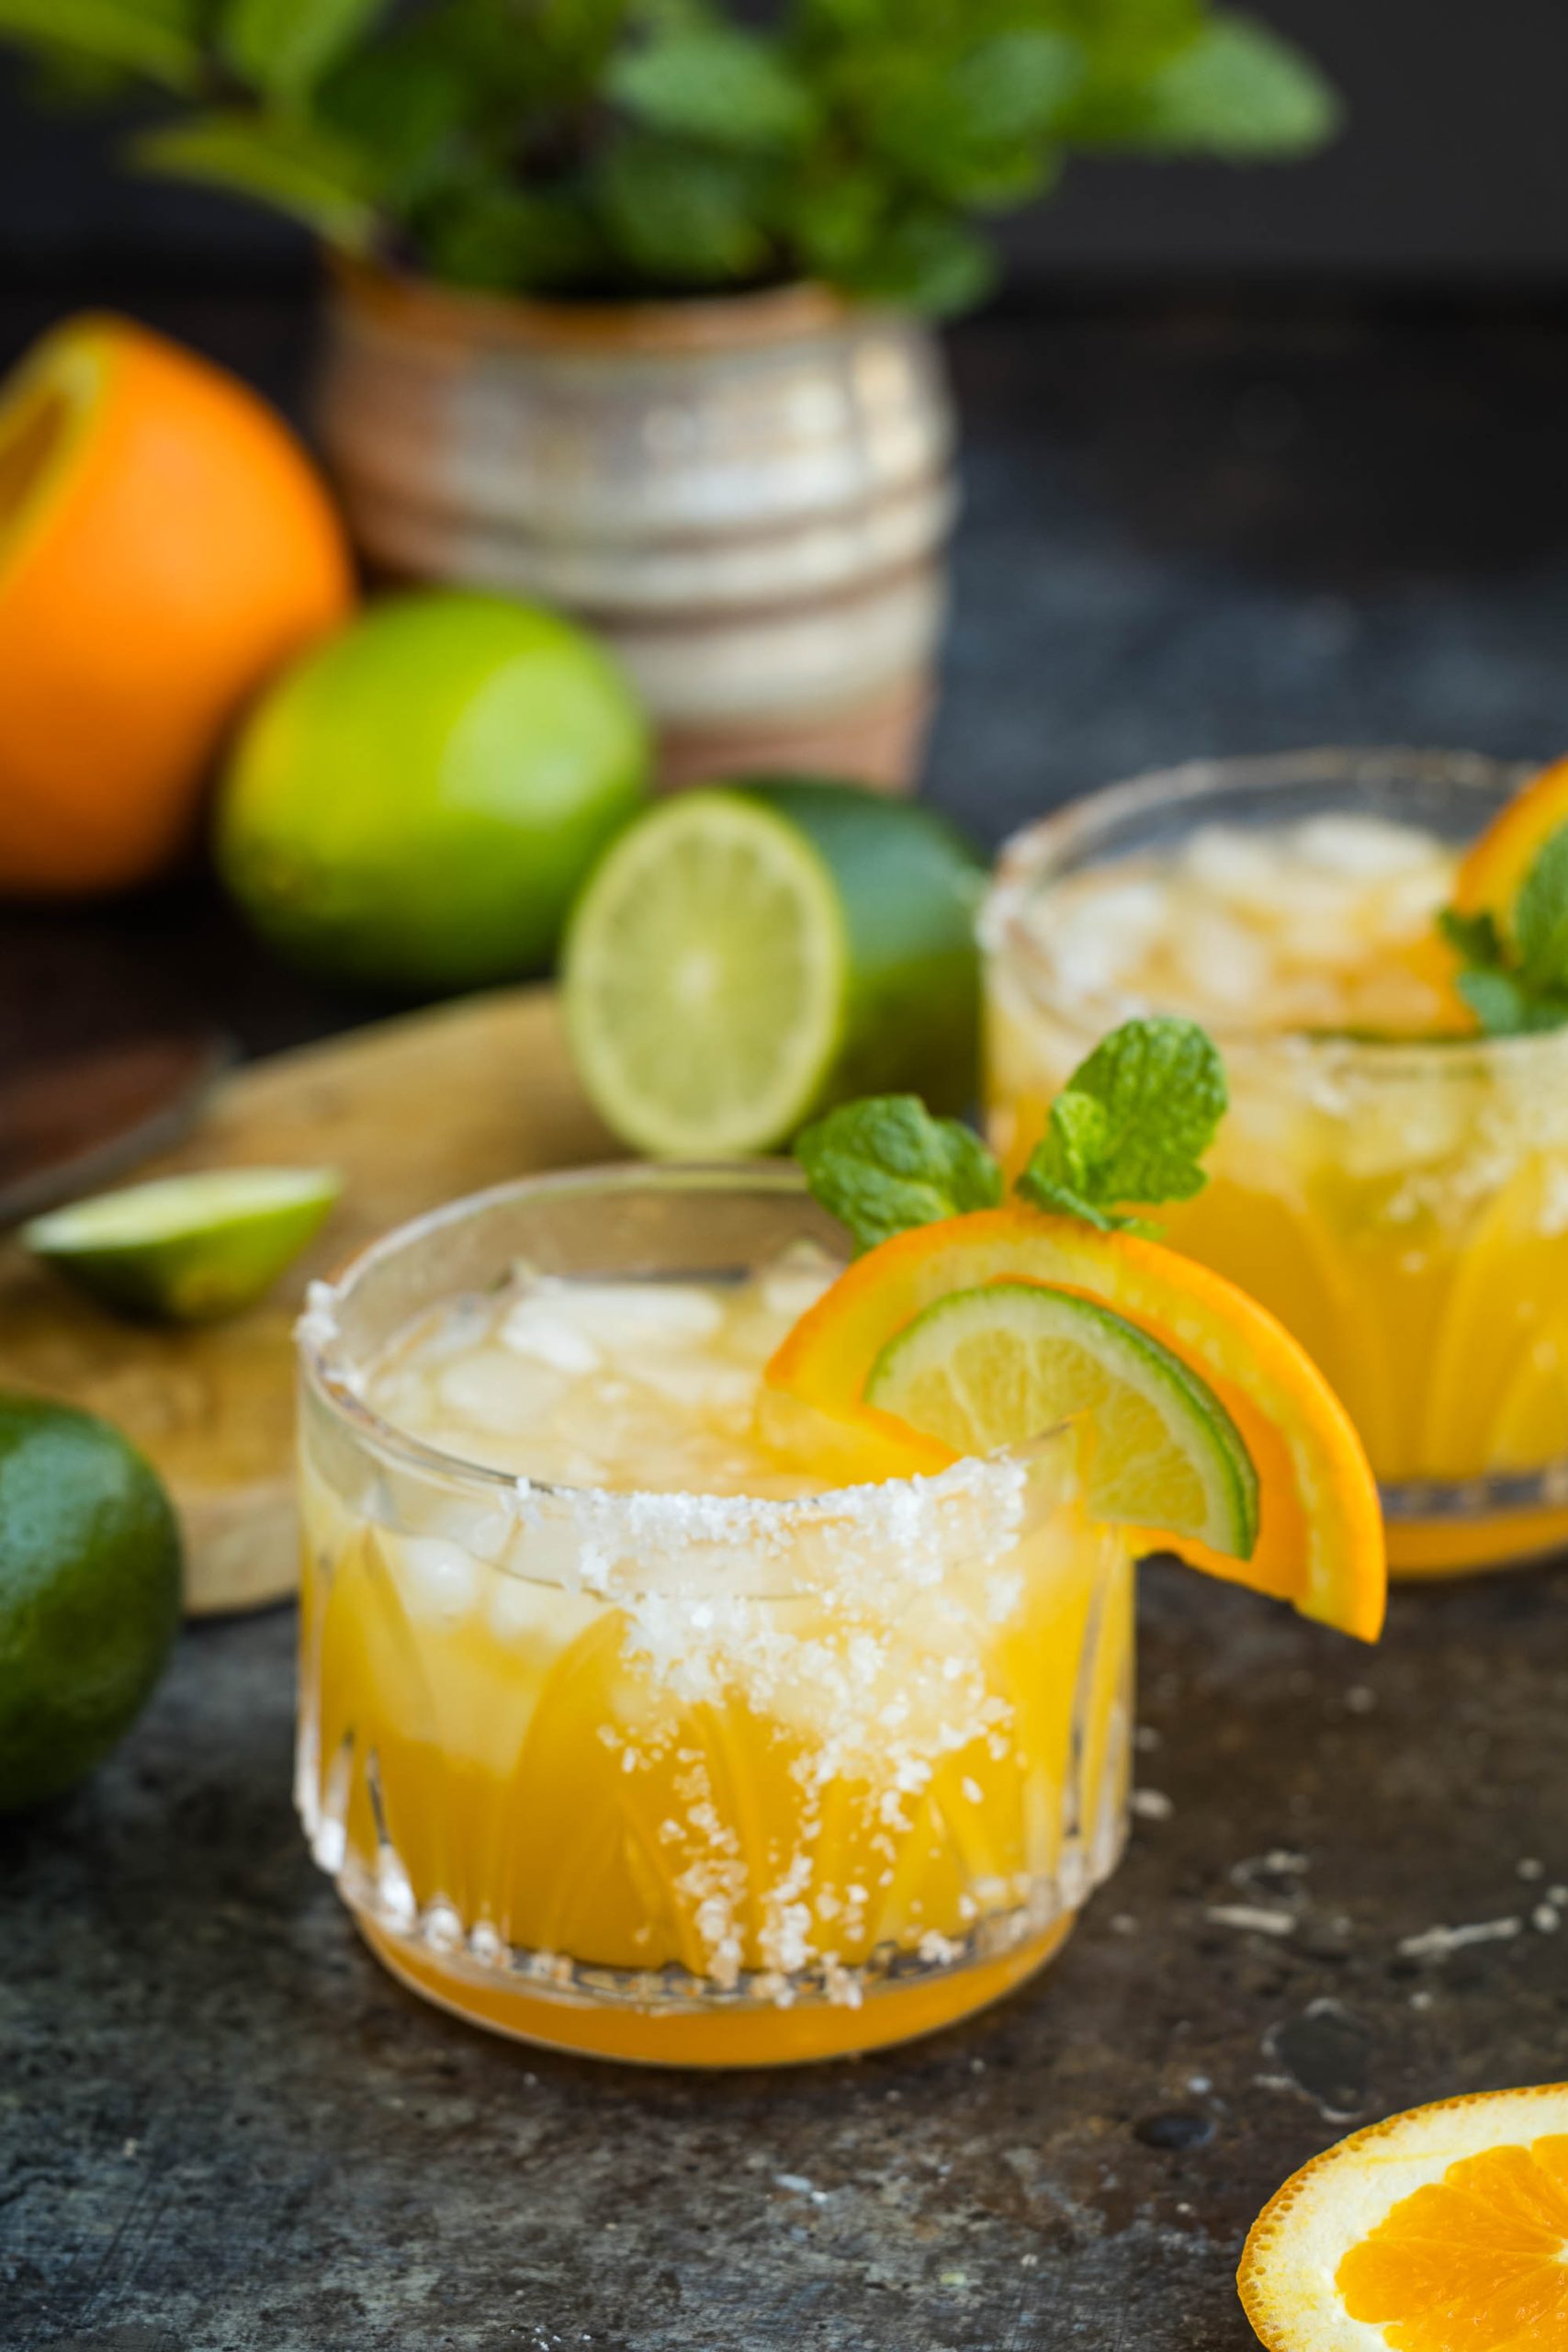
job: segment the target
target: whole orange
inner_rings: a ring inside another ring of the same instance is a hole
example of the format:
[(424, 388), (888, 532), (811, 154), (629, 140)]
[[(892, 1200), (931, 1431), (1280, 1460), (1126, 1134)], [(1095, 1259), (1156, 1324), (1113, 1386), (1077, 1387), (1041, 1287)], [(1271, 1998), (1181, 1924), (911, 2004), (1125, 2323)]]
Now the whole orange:
[(250, 695), (292, 653), (337, 625), (354, 602), (351, 567), (342, 527), (325, 488), (300, 447), (265, 402), (225, 371), (126, 319), (84, 314), (45, 335), (0, 387), (0, 892), (32, 895), (99, 892), (134, 885), (159, 871), (191, 833), (203, 779), (228, 727)]

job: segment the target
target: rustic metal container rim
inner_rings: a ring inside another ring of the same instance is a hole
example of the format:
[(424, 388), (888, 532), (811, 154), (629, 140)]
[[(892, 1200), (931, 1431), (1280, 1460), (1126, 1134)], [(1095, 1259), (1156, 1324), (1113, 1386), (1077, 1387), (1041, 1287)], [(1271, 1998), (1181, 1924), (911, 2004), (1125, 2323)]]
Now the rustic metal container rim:
[(745, 291), (673, 298), (586, 299), (580, 301), (502, 294), (452, 286), (380, 260), (333, 252), (327, 257), (330, 279), (348, 305), (384, 324), (439, 345), (602, 356), (673, 356), (785, 344), (828, 334), (887, 312), (889, 307), (857, 302), (814, 280), (799, 280)]

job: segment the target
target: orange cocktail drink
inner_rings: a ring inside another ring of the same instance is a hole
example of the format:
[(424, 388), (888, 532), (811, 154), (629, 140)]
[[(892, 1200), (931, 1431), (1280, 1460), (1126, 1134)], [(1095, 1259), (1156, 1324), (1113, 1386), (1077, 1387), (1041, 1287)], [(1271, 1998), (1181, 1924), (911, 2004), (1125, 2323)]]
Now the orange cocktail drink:
[(1024, 832), (1006, 850), (987, 911), (989, 1119), (993, 1142), (1011, 1165), (1027, 1157), (1055, 1090), (1099, 1034), (1139, 1010), (1179, 1012), (1203, 1020), (1224, 1050), (1231, 1101), (1201, 1195), (1160, 1211), (1167, 1239), (1224, 1273), (1270, 1308), (1306, 1346), (1352, 1414), (1380, 1480), (1393, 1567), (1426, 1574), (1544, 1551), (1568, 1540), (1568, 1033), (1481, 1038), (1451, 989), (1452, 962), (1433, 927), (1465, 849), (1507, 799), (1516, 775), (1478, 758), (1401, 752), (1325, 752), (1193, 766), (1093, 796)]
[(478, 2022), (537, 2041), (621, 2058), (702, 2064), (788, 2062), (866, 2048), (942, 2025), (995, 1997), (1043, 1961), (1120, 1851), (1127, 1774), (1132, 1645), (1130, 1540), (1086, 1514), (1074, 1430), (926, 1476), (838, 1488), (757, 1434), (761, 1367), (837, 1268), (845, 1238), (787, 1168), (626, 1170), (523, 1182), (440, 1213), (379, 1244), (314, 1303), (302, 1329), (302, 1700), (297, 1796), (312, 1845), (378, 1953), (411, 1984)]

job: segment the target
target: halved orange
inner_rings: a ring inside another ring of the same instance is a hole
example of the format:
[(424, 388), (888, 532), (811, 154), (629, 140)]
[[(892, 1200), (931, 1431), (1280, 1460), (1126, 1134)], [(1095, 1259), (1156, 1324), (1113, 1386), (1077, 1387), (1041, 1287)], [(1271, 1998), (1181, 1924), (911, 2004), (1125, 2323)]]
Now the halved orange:
[(93, 315), (68, 321), (44, 338), (0, 388), (0, 892), (47, 894), (118, 889), (152, 875), (189, 836), (206, 769), (241, 705), (283, 661), (342, 620), (353, 601), (352, 573), (344, 534), (325, 488), (288, 429), (250, 389), (206, 361), (124, 319)]
[(1238, 2275), (1239, 2295), (1253, 2328), (1269, 2352), (1360, 2352), (1372, 2344), (1393, 2352), (1562, 2352), (1568, 2344), (1568, 2084), (1461, 2097), (1411, 2110), (1356, 2132), (1303, 2166), (1272, 2198), (1248, 2236)]
[[(1273, 1317), (1224, 1278), (1158, 1243), (1011, 1204), (906, 1231), (856, 1260), (788, 1335), (767, 1367), (766, 1382), (843, 1424), (864, 1413), (867, 1385), (886, 1346), (936, 1301), (989, 1283), (1041, 1283), (1098, 1302), (1145, 1332), (1209, 1385), (1235, 1426), (1258, 1473), (1260, 1495), (1258, 1534), (1250, 1558), (1240, 1559), (1188, 1540), (1172, 1547), (1207, 1572), (1289, 1600), (1303, 1612), (1371, 1641), (1381, 1632), (1386, 1596), (1386, 1560), (1377, 1489), (1363, 1448), (1346, 1412), (1304, 1351)], [(1165, 1531), (1148, 1530), (1150, 1546), (1169, 1541)]]
[(1514, 796), (1468, 851), (1457, 872), (1452, 902), (1461, 913), (1491, 912), (1505, 928), (1527, 875), (1548, 840), (1568, 822), (1568, 759), (1567, 755), (1543, 769)]

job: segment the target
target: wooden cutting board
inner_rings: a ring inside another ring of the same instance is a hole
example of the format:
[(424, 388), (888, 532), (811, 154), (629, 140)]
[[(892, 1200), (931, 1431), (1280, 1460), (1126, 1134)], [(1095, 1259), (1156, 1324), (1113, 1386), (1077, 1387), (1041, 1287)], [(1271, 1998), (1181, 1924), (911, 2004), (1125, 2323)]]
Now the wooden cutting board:
[(110, 1419), (150, 1455), (171, 1487), (186, 1530), (187, 1606), (198, 1614), (252, 1607), (288, 1594), (297, 1579), (292, 1502), (293, 1326), (309, 1279), (328, 1272), (387, 1228), (449, 1199), (522, 1173), (617, 1157), (617, 1148), (584, 1099), (570, 1069), (554, 990), (541, 988), (502, 992), (422, 1012), (246, 1067), (219, 1083), (202, 1122), (181, 1147), (149, 1163), (140, 1176), (243, 1164), (333, 1165), (344, 1174), (344, 1195), (317, 1241), (263, 1304), (244, 1316), (203, 1329), (162, 1331), (137, 1326), (94, 1307), (11, 1242), (0, 1241), (0, 1385), (55, 1396)]

